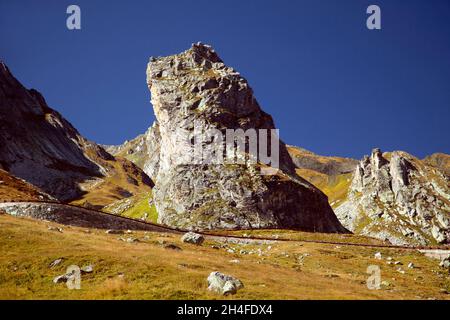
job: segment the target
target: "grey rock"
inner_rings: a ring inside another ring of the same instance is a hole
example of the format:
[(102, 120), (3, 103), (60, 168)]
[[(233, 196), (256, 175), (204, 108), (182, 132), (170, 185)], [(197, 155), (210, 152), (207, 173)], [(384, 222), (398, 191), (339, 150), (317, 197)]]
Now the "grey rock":
[(94, 269), (93, 265), (88, 265), (81, 268), (81, 273), (84, 274), (92, 273), (94, 270)]
[(165, 244), (162, 246), (166, 249), (174, 250), (177, 251), (181, 251), (182, 249), (178, 246), (174, 244)]
[(52, 268), (60, 264), (63, 260), (63, 258), (60, 258), (53, 261), (53, 262), (49, 264), (49, 267)]
[[(247, 81), (231, 68), (224, 67), (223, 62), (211, 47), (203, 44), (195, 44), (189, 50), (177, 55), (155, 59), (148, 64), (147, 80), (157, 121), (150, 132), (152, 137), (147, 140), (148, 149), (154, 150), (146, 163), (145, 171), (155, 179), (154, 200), (158, 213), (158, 223), (189, 229), (219, 229), (285, 227), (301, 228), (306, 231), (329, 232), (347, 232), (336, 218), (323, 193), (306, 181), (296, 175), (295, 167), (284, 143), (274, 136), (273, 140), (279, 143), (280, 159), (280, 169), (277, 174), (269, 176), (261, 175), (261, 164), (237, 164), (182, 162), (191, 151), (192, 140), (187, 139), (190, 133), (212, 129), (223, 132), (227, 129), (275, 129), (272, 118), (260, 108)], [(248, 152), (240, 152), (238, 159), (249, 158)], [(205, 142), (205, 149), (210, 145)]]
[(105, 231), (106, 234), (121, 235), (125, 233), (123, 230), (116, 230), (110, 229)]
[(57, 284), (58, 283), (63, 283), (67, 282), (68, 278), (69, 280), (69, 275), (65, 274), (64, 275), (60, 275), (56, 277), (53, 279), (53, 283)]
[(183, 242), (197, 245), (201, 245), (204, 241), (205, 240), (203, 236), (200, 234), (195, 233), (191, 232), (187, 232), (189, 233), (184, 234), (181, 239)]
[[(430, 174), (430, 168), (423, 162), (405, 152), (395, 151), (385, 157), (379, 149), (374, 149), (370, 157), (365, 156), (360, 162), (354, 172), (352, 182), (347, 195), (347, 200), (342, 202), (335, 210), (337, 216), (343, 225), (351, 231), (357, 230), (362, 235), (373, 237), (398, 245), (421, 245), (450, 243), (450, 210), (443, 208), (446, 204), (450, 206), (450, 193), (448, 180), (445, 176), (436, 174), (439, 169), (433, 169), (434, 174)], [(444, 206), (437, 205), (438, 199)]]
[(207, 278), (208, 284), (208, 290), (224, 295), (230, 295), (236, 294), (238, 290), (242, 289), (244, 286), (242, 282), (238, 279), (233, 277), (216, 271), (211, 273)]

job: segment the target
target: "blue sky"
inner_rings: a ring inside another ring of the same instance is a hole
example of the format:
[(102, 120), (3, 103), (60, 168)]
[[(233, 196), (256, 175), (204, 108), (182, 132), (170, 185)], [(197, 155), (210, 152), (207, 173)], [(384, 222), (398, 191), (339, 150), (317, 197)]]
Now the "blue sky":
[[(359, 0), (251, 1), (236, 0), (158, 1), (34, 1), (0, 0), (0, 56), (24, 85), (42, 92), (50, 106), (59, 111), (88, 138), (100, 143), (118, 144), (143, 132), (155, 120), (144, 75), (149, 56), (167, 55), (184, 51), (194, 42), (200, 41), (211, 44), (226, 63), (240, 71), (249, 81), (262, 108), (273, 116), (277, 127), (286, 143), (297, 145), (325, 155), (336, 155), (360, 158), (374, 147), (390, 150), (404, 150), (421, 157), (436, 152), (450, 153), (450, 0), (408, 0), (370, 1)], [(66, 28), (66, 7), (71, 4), (80, 5), (82, 15), (82, 30), (71, 31)], [(380, 5), (382, 15), (382, 30), (369, 31), (366, 27), (366, 8), (371, 4)]]

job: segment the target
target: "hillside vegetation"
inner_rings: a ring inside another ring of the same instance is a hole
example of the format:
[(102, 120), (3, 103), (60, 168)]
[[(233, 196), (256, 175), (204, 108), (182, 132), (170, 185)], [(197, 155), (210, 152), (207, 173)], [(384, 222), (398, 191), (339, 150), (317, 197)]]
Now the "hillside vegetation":
[[(438, 267), (438, 261), (430, 259), (415, 251), (329, 245), (299, 242), (278, 242), (270, 244), (233, 244), (209, 239), (200, 247), (181, 243), (178, 235), (137, 232), (122, 236), (105, 234), (104, 230), (92, 230), (54, 225), (63, 228), (61, 232), (49, 230), (49, 223), (0, 215), (0, 246), (2, 250), (0, 257), (0, 299), (222, 299), (222, 297), (207, 291), (206, 279), (211, 271), (220, 271), (242, 279), (245, 287), (234, 296), (227, 298), (240, 299), (449, 299), (450, 281), (448, 275)], [(53, 278), (64, 273), (69, 265), (93, 266), (93, 273), (82, 275), (81, 290), (69, 290), (65, 284), (53, 284)], [(368, 265), (378, 265), (381, 269), (381, 290), (369, 290), (366, 285)], [(139, 242), (129, 243), (119, 240), (120, 236), (137, 238)], [(164, 248), (164, 244), (175, 244), (183, 250), (177, 251)], [(50, 263), (60, 258), (64, 259), (58, 266), (50, 267)], [(374, 256), (377, 251), (381, 252), (383, 259), (378, 261)], [(388, 256), (402, 264), (396, 265), (387, 261)], [(414, 270), (406, 267), (411, 261), (415, 266)], [(322, 235), (322, 239), (327, 239), (328, 235)], [(236, 253), (228, 253), (232, 248)]]

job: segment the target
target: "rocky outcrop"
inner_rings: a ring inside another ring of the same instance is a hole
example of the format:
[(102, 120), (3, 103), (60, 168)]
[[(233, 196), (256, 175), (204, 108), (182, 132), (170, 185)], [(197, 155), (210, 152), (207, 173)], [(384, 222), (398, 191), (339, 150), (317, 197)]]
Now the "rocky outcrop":
[(376, 237), (397, 244), (429, 244), (438, 243), (442, 244), (450, 242), (450, 202), (449, 179), (443, 172), (404, 152), (399, 151), (383, 155), (379, 149), (374, 149), (370, 157), (364, 157), (355, 170), (346, 202), (339, 206), (335, 211), (341, 222), (350, 230), (356, 233)]
[(138, 168), (132, 168), (133, 164), (118, 163), (115, 158), (98, 145), (86, 139), (66, 120), (57, 112), (49, 107), (41, 94), (34, 89), (28, 90), (17, 80), (13, 76), (4, 63), (0, 63), (0, 167), (17, 177), (22, 179), (38, 187), (47, 193), (61, 201), (71, 200), (80, 196), (89, 190), (89, 188), (120, 172), (131, 177), (130, 181), (120, 185), (121, 191), (128, 192), (127, 185), (150, 185), (149, 177), (141, 177), (142, 171)]
[(145, 141), (147, 148), (147, 153), (145, 157), (145, 160), (143, 169), (146, 174), (151, 177), (153, 181), (156, 181), (158, 175), (159, 169), (160, 158), (161, 146), (161, 138), (159, 128), (159, 124), (155, 121), (152, 126), (148, 130), (145, 135)]
[(130, 219), (83, 208), (55, 203), (35, 203), (31, 202), (11, 203), (0, 203), (0, 209), (8, 214), (18, 217), (26, 217), (41, 220), (49, 221), (65, 225), (88, 228), (108, 229), (117, 230), (141, 230), (163, 232), (171, 232), (169, 230), (153, 225)]
[[(211, 47), (199, 43), (183, 53), (169, 57), (151, 58), (147, 71), (147, 81), (152, 97), (152, 102), (157, 120), (150, 142), (159, 141), (160, 153), (148, 162), (146, 172), (154, 176), (157, 171), (154, 199), (159, 214), (158, 221), (169, 225), (196, 229), (229, 228), (297, 228), (310, 231), (329, 232), (345, 232), (327, 202), (326, 196), (311, 184), (296, 175), (295, 168), (284, 144), (271, 132), (265, 139), (279, 144), (279, 169), (273, 175), (265, 175), (264, 170), (272, 168), (260, 162), (254, 164), (250, 159), (254, 154), (248, 149), (236, 151), (236, 158), (243, 161), (215, 163), (207, 162), (185, 161), (187, 155), (191, 155), (197, 138), (196, 131), (204, 132), (208, 130), (224, 135), (227, 130), (274, 129), (273, 119), (260, 108), (247, 81), (234, 69), (227, 67)], [(213, 139), (199, 142), (203, 150), (209, 150), (218, 143)], [(159, 167), (155, 169), (155, 162)]]
[(153, 181), (156, 181), (159, 169), (160, 151), (160, 145), (161, 139), (159, 131), (159, 124), (155, 121), (151, 127), (144, 133), (131, 140), (127, 141), (120, 145), (104, 145), (103, 147), (110, 153), (115, 156), (121, 156), (131, 161), (141, 168)]

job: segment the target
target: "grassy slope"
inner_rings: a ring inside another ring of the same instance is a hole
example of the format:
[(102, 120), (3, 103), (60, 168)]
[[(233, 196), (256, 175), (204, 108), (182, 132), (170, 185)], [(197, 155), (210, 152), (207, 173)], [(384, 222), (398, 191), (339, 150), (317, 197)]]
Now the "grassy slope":
[(352, 173), (338, 175), (334, 176), (329, 176), (325, 174), (312, 170), (306, 169), (296, 169), (297, 174), (305, 179), (311, 183), (323, 192), (328, 196), (328, 200), (332, 207), (334, 208), (338, 206), (347, 199), (347, 193), (351, 183), (352, 177)]
[[(449, 278), (438, 267), (438, 261), (429, 259), (414, 251), (381, 250), (383, 257), (391, 256), (403, 263), (404, 275), (396, 271), (398, 267), (373, 258), (377, 249), (295, 242), (291, 243), (274, 243), (269, 251), (267, 245), (231, 246), (247, 250), (261, 248), (265, 256), (232, 254), (223, 249), (218, 250), (210, 247), (216, 242), (208, 241), (201, 247), (179, 243), (179, 236), (155, 233), (148, 233), (145, 241), (143, 232), (132, 234), (143, 241), (138, 243), (127, 243), (117, 240), (118, 236), (108, 235), (99, 230), (92, 230), (88, 234), (85, 229), (65, 227), (63, 233), (47, 230), (48, 223), (0, 215), (0, 299), (175, 299), (215, 299), (223, 297), (207, 292), (206, 278), (210, 272), (218, 270), (236, 276), (244, 282), (245, 288), (232, 298), (241, 299), (383, 299), (428, 298), (449, 299), (449, 295), (442, 293), (440, 289), (450, 290)], [(79, 265), (94, 264), (94, 273), (82, 276), (81, 290), (68, 290), (64, 284), (52, 284), (53, 277), (64, 273), (66, 268), (73, 264)], [(367, 266), (375, 263), (381, 267), (382, 281), (388, 281), (391, 285), (380, 290), (368, 290), (366, 286)], [(177, 252), (162, 248), (158, 241), (174, 242), (184, 250)], [(65, 259), (59, 266), (50, 269), (49, 264), (60, 256)], [(297, 258), (304, 253), (310, 254), (300, 264)], [(411, 261), (419, 268), (413, 270), (405, 267)], [(240, 259), (240, 264), (229, 263), (230, 259)], [(123, 278), (119, 277), (120, 272), (124, 274)]]
[(0, 201), (23, 201), (44, 200), (48, 200), (49, 196), (47, 195), (38, 188), (28, 183), (23, 180), (17, 178), (5, 171), (0, 169)]
[[(146, 221), (156, 223), (158, 216), (155, 205), (150, 206), (149, 201), (152, 197), (152, 192), (147, 192), (145, 193), (141, 193), (129, 198), (118, 201), (104, 208), (103, 211), (111, 213), (115, 213), (124, 216), (137, 219), (141, 219), (146, 212), (148, 215)], [(130, 204), (129, 206), (126, 206), (125, 210), (117, 212), (117, 209), (126, 202)]]
[(135, 195), (151, 191), (151, 186), (145, 183), (141, 174), (141, 170), (127, 160), (118, 157), (115, 161), (108, 161), (108, 165), (112, 166), (111, 174), (98, 183), (92, 186), (87, 186), (88, 191), (80, 198), (72, 201), (72, 204), (86, 206), (95, 207), (99, 209), (104, 207), (117, 201)]

